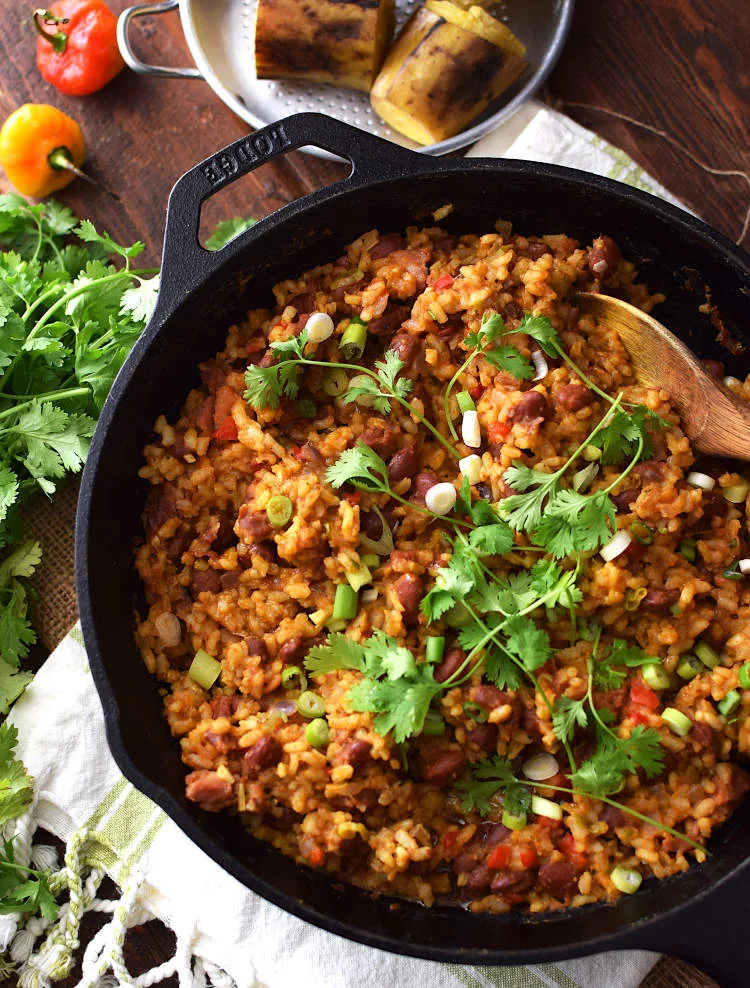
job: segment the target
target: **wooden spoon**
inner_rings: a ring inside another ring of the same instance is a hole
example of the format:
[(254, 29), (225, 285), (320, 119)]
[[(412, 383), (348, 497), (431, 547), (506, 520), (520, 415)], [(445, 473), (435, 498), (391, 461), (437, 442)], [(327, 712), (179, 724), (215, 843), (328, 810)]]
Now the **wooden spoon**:
[(750, 460), (750, 404), (743, 402), (709, 374), (689, 348), (656, 319), (630, 304), (619, 299), (597, 293), (577, 293), (575, 300), (582, 310), (594, 316), (599, 322), (615, 330), (629, 354), (639, 383), (668, 391), (672, 402), (681, 417), (682, 428), (696, 450), (708, 454)]

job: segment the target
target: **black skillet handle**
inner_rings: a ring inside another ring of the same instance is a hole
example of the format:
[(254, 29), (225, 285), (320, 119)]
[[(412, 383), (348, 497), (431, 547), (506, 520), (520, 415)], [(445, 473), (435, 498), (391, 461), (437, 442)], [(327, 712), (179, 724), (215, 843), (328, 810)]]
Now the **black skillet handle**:
[(182, 298), (233, 255), (264, 235), (264, 222), (260, 222), (218, 251), (208, 251), (199, 244), (198, 235), (201, 205), (211, 195), (268, 161), (291, 150), (306, 146), (315, 146), (347, 159), (352, 165), (352, 170), (346, 179), (285, 206), (285, 210), (298, 210), (314, 198), (319, 201), (334, 197), (342, 191), (364, 185), (371, 180), (397, 174), (414, 174), (430, 167), (421, 156), (322, 114), (304, 113), (288, 117), (239, 139), (197, 165), (182, 176), (174, 186), (169, 199), (162, 268), (162, 283), (169, 286), (172, 301)]

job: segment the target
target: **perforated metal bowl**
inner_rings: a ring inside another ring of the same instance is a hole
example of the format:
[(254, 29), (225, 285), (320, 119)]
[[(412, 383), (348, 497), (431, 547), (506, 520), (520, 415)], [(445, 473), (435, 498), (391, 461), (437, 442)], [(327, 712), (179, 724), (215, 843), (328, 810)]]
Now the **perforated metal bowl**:
[[(254, 24), (256, 0), (166, 0), (160, 3), (135, 6), (121, 13), (118, 25), (118, 41), (125, 61), (136, 72), (162, 76), (205, 80), (228, 107), (255, 129), (266, 125), (297, 111), (318, 111), (398, 144), (430, 155), (441, 155), (470, 145), (510, 117), (544, 82), (562, 50), (573, 13), (574, 0), (505, 0), (503, 18), (527, 47), (528, 69), (472, 126), (446, 141), (423, 147), (392, 130), (372, 111), (367, 94), (327, 85), (280, 80), (258, 80), (255, 73), (254, 46)], [(197, 68), (178, 69), (145, 64), (132, 50), (128, 28), (135, 17), (159, 14), (179, 8), (184, 34)], [(397, 30), (423, 0), (396, 0)], [(308, 148), (309, 153), (324, 157), (335, 157), (317, 148)]]

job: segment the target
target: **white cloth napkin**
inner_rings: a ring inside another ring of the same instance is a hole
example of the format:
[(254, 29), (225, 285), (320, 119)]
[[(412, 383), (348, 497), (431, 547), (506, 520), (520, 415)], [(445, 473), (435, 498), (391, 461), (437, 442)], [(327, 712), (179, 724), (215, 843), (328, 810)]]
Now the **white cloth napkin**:
[[(86, 658), (80, 630), (77, 626), (52, 654), (12, 712), (19, 731), (19, 754), (36, 781), (36, 801), (18, 827), (17, 855), (22, 862), (29, 862), (33, 830), (39, 825), (67, 842), (68, 854), (58, 882), (70, 889), (70, 902), (62, 907), (60, 920), (48, 928), (38, 919), (17, 928), (15, 917), (0, 920), (0, 950), (10, 945), (11, 956), (22, 963), (19, 984), (24, 988), (41, 988), (69, 971), (81, 915), (89, 908), (114, 915), (85, 952), (81, 985), (93, 988), (109, 969), (120, 984), (153, 984), (157, 975), (179, 974), (180, 987), (235, 984), (241, 988), (353, 988), (369, 984), (384, 988), (555, 988), (635, 988), (654, 964), (657, 954), (631, 951), (523, 968), (462, 967), (397, 956), (353, 943), (324, 932), (289, 915), (245, 889), (192, 844), (163, 812), (122, 778), (107, 748), (101, 709)], [(567, 164), (628, 182), (675, 202), (668, 193), (618, 150), (564, 116), (532, 102), (499, 131), (484, 139), (469, 152), (473, 156), (506, 156)], [(178, 935), (175, 957), (157, 972), (132, 980), (123, 965), (122, 944), (126, 926), (157, 916)], [(106, 871), (122, 889), (122, 898), (112, 903), (97, 898), (97, 887)]]

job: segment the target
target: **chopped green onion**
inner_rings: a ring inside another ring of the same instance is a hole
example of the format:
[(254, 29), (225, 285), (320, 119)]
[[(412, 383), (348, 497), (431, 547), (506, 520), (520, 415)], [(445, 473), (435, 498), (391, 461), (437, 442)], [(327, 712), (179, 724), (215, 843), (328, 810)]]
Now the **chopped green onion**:
[(361, 563), (371, 569), (376, 568), (380, 565), (380, 557), (374, 553), (368, 553), (360, 557)]
[(642, 874), (635, 869), (616, 866), (612, 871), (610, 875), (610, 879), (617, 890), (626, 894), (633, 894), (638, 890), (642, 882)]
[(671, 681), (669, 674), (659, 662), (642, 666), (641, 673), (644, 680), (651, 689), (656, 690), (663, 690), (669, 688)]
[(587, 490), (599, 471), (599, 465), (595, 462), (591, 462), (585, 467), (578, 471), (573, 475), (572, 482), (573, 489), (578, 493), (583, 493)]
[(724, 570), (723, 574), (724, 578), (735, 580), (740, 580), (744, 577), (739, 568), (739, 561), (735, 561), (731, 566)]
[(347, 583), (337, 585), (335, 593), (332, 617), (332, 621), (348, 621), (352, 619), (356, 616), (358, 607), (358, 600), (357, 593), (352, 586)]
[(462, 391), (457, 394), (457, 401), (460, 412), (463, 413), (476, 410), (476, 406), (468, 391)]
[[(358, 568), (354, 570), (345, 572), (346, 579), (353, 590), (357, 592), (372, 581), (372, 575), (368, 567), (361, 562)], [(350, 617), (356, 616), (356, 605), (354, 612)], [(335, 611), (335, 603), (334, 606), (334, 617), (336, 616)]]
[(744, 479), (737, 484), (722, 488), (721, 492), (727, 501), (734, 504), (739, 504), (745, 501), (750, 487), (750, 481)]
[(488, 713), (486, 709), (477, 703), (471, 702), (465, 702), (463, 708), (464, 712), (466, 716), (479, 723), (485, 723), (488, 717)]
[(697, 641), (694, 646), (694, 651), (704, 666), (710, 669), (715, 668), (721, 664), (721, 658), (705, 641)]
[(685, 736), (689, 733), (693, 726), (692, 722), (685, 714), (673, 707), (666, 707), (661, 715), (662, 719), (669, 725), (673, 732), (680, 736)]
[(591, 444), (587, 444), (583, 449), (582, 454), (583, 459), (589, 462), (597, 461), (601, 459), (602, 453), (601, 449)]
[(525, 813), (519, 814), (514, 814), (507, 811), (504, 811), (502, 815), (502, 824), (510, 830), (521, 830), (527, 825), (527, 816)]
[(440, 736), (444, 734), (446, 729), (446, 724), (442, 717), (435, 711), (428, 711), (424, 723), (422, 733), (429, 736)]
[(750, 662), (746, 662), (740, 669), (738, 674), (740, 686), (744, 689), (750, 689)]
[(329, 741), (329, 729), (327, 721), (321, 718), (316, 718), (307, 724), (305, 730), (305, 739), (313, 748), (322, 748), (327, 746)]
[(331, 616), (326, 623), (326, 628), (331, 632), (340, 632), (345, 630), (348, 624), (348, 621), (344, 619), (335, 619)]
[(426, 639), (425, 660), (428, 664), (435, 664), (440, 662), (444, 652), (445, 642), (445, 638), (441, 636), (431, 636)]
[(650, 527), (640, 520), (636, 520), (630, 527), (630, 531), (633, 537), (639, 542), (644, 545), (649, 545), (653, 543), (653, 531)]
[(704, 665), (693, 655), (688, 654), (683, 657), (677, 666), (676, 671), (678, 676), (685, 680), (690, 680), (703, 671)]
[(303, 716), (309, 719), (322, 717), (325, 713), (326, 708), (325, 701), (319, 694), (309, 690), (301, 693), (297, 700), (297, 710)]
[(531, 800), (531, 812), (535, 814), (555, 820), (561, 820), (563, 814), (562, 807), (557, 803), (551, 800), (536, 795), (532, 795)]
[(266, 513), (269, 521), (273, 527), (280, 528), (286, 525), (292, 516), (293, 506), (291, 499), (283, 495), (276, 495), (271, 497), (266, 506)]
[(678, 548), (679, 553), (690, 562), (694, 562), (696, 557), (696, 553), (697, 539), (690, 538), (682, 541)]
[(679, 604), (675, 604), (670, 606), (669, 610), (672, 615), (678, 617), (682, 614), (682, 609)]
[(737, 710), (741, 703), (742, 697), (738, 690), (730, 690), (725, 696), (717, 705), (718, 712), (727, 718)]
[(365, 349), (367, 337), (367, 324), (362, 321), (358, 317), (354, 317), (342, 335), (339, 346), (342, 355), (347, 362), (361, 358)]
[(209, 689), (216, 681), (221, 671), (221, 663), (207, 653), (202, 649), (198, 649), (190, 666), (188, 671), (188, 675), (192, 680), (205, 689)]
[(326, 371), (323, 381), (322, 388), (325, 393), (330, 396), (336, 398), (341, 396), (348, 388), (349, 384), (346, 372), (340, 368), (332, 368)]
[(355, 284), (364, 278), (364, 273), (359, 269), (350, 269), (343, 274), (332, 280), (331, 285), (333, 289), (344, 286), (349, 286)]
[(299, 416), (306, 419), (314, 419), (317, 417), (318, 411), (317, 405), (311, 400), (307, 399), (300, 399), (295, 402), (295, 408)]
[(472, 619), (471, 614), (463, 603), (459, 601), (451, 607), (445, 616), (445, 621), (447, 625), (453, 629), (459, 629), (471, 623)]
[(631, 612), (638, 609), (642, 600), (644, 599), (648, 592), (647, 588), (643, 587), (639, 588), (634, 588), (628, 587), (625, 591), (624, 606), (625, 610)]
[(302, 669), (298, 666), (289, 666), (282, 671), (281, 680), (282, 687), (289, 690), (296, 689), (305, 690), (307, 683), (307, 679)]

